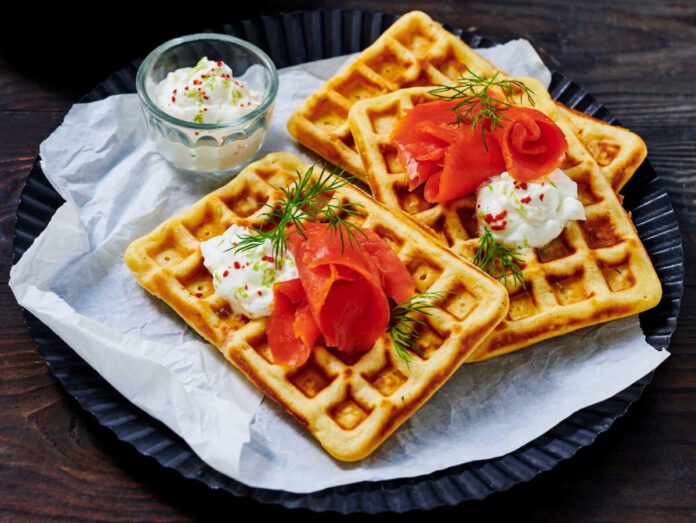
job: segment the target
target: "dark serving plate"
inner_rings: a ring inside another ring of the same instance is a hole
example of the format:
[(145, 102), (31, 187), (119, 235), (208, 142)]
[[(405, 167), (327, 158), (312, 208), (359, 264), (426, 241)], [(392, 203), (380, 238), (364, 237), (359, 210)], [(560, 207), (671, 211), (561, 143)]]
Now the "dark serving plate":
[[(25, 316), (32, 337), (54, 375), (81, 406), (121, 440), (130, 444), (141, 454), (152, 457), (163, 466), (176, 470), (185, 477), (234, 494), (291, 508), (302, 507), (317, 511), (377, 513), (387, 511), (402, 512), (414, 509), (427, 509), (485, 497), (531, 479), (588, 446), (638, 399), (651, 377), (646, 376), (612, 398), (577, 412), (532, 442), (502, 457), (459, 465), (421, 477), (352, 484), (307, 494), (252, 488), (219, 473), (204, 463), (183, 440), (161, 423), (131, 404), (44, 324), (26, 311)], [(266, 51), (279, 67), (360, 51), (374, 41), (397, 17), (387, 14), (336, 10), (295, 12), (240, 21), (212, 29), (249, 40)], [(631, 211), (636, 228), (651, 257), (663, 285), (664, 295), (658, 307), (640, 315), (641, 324), (649, 343), (657, 349), (666, 349), (675, 328), (682, 295), (684, 274), (682, 245), (676, 218), (666, 190), (647, 160), (624, 189), (625, 207)], [(18, 207), (13, 256), (16, 262), (42, 231), (63, 200), (48, 183), (37, 160), (28, 178)], [(618, 122), (607, 109), (582, 88), (555, 72), (550, 90), (553, 97), (570, 107), (611, 123)], [(95, 101), (114, 94), (135, 92), (135, 78), (139, 60), (113, 74), (84, 97), (83, 101)], [(493, 45), (482, 37), (454, 28), (448, 28), (475, 48)]]

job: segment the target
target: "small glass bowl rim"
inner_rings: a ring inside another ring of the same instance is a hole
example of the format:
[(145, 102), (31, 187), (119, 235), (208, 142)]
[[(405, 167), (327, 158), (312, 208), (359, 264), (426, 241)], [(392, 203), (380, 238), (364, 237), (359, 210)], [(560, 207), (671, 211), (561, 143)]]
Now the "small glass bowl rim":
[[(266, 53), (256, 46), (242, 39), (229, 35), (217, 33), (198, 33), (175, 38), (165, 42), (149, 53), (143, 61), (138, 69), (136, 77), (136, 89), (141, 102), (153, 113), (158, 117), (174, 125), (201, 130), (217, 130), (243, 126), (245, 124), (254, 120), (265, 112), (276, 99), (279, 84), (278, 73), (274, 63)], [(177, 118), (168, 114), (158, 107), (150, 97), (145, 86), (146, 73), (157, 58), (166, 51), (178, 45), (203, 40), (211, 40), (222, 41), (240, 46), (256, 54), (271, 73), (271, 86), (261, 105), (250, 112), (236, 119), (218, 123), (197, 123)]]

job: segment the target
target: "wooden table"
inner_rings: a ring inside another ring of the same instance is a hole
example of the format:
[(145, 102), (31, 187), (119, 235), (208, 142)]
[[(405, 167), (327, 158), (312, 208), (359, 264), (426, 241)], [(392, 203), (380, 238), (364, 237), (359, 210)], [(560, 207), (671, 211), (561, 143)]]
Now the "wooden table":
[[(497, 42), (520, 36), (531, 40), (548, 64), (584, 86), (646, 140), (653, 165), (666, 184), (679, 218), (687, 258), (686, 289), (678, 327), (670, 349), (672, 356), (659, 368), (641, 400), (606, 434), (574, 458), (531, 482), (485, 500), (440, 510), (433, 516), (465, 518), (513, 516), (517, 519), (564, 521), (687, 521), (696, 519), (696, 288), (696, 204), (696, 2), (635, 1), (622, 8), (616, 0), (591, 2), (542, 0), (527, 8), (520, 2), (400, 2), (399, 10), (424, 9), (441, 22), (472, 29)], [(111, 28), (79, 21), (63, 24), (47, 23), (31, 36), (43, 54), (25, 52), (28, 40), (5, 34), (0, 63), (0, 319), (0, 519), (121, 520), (176, 521), (222, 514), (231, 516), (244, 509), (287, 518), (283, 510), (213, 492), (163, 469), (118, 441), (83, 412), (51, 376), (28, 335), (21, 312), (8, 287), (14, 219), (17, 201), (41, 141), (58, 125), (71, 104), (106, 75), (170, 37), (203, 29), (205, 25), (186, 19), (159, 29), (156, 20), (129, 21), (126, 39), (120, 23)], [(396, 11), (395, 3), (374, 0), (346, 2), (345, 8)], [(228, 12), (231, 17), (274, 12), (270, 2), (256, 0), (253, 7)], [(320, 1), (307, 6), (297, 2), (284, 2), (284, 9), (333, 7), (334, 2)], [(302, 513), (310, 522), (319, 516)], [(65, 71), (66, 56), (72, 68)], [(34, 65), (31, 58), (44, 58)]]

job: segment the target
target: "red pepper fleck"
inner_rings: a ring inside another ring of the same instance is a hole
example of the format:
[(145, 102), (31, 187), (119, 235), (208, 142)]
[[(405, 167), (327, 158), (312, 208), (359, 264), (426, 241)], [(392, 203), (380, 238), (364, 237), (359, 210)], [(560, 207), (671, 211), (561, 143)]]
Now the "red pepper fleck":
[(262, 296), (262, 294), (263, 294), (261, 290), (258, 290), (257, 292), (258, 296)]
[(274, 263), (275, 262), (275, 258), (271, 256), (264, 255), (262, 258), (262, 261), (266, 261), (270, 263)]
[(185, 90), (187, 90), (185, 91), (189, 90), (189, 86), (185, 86), (184, 89)]
[(176, 97), (174, 96), (172, 96), (171, 100), (175, 103), (176, 101)]
[(527, 186), (528, 187), (526, 182), (520, 182), (516, 181), (515, 180), (514, 185), (516, 188), (520, 188), (524, 190), (527, 190)]
[(237, 261), (235, 261), (233, 265), (235, 269), (239, 269), (241, 268), (241, 264)]
[(178, 93), (177, 92), (177, 88), (174, 88), (173, 91), (174, 94)]
[(208, 108), (203, 108), (203, 110), (204, 112), (208, 110)]
[(240, 314), (240, 318), (242, 322), (242, 323), (247, 324), (250, 320), (246, 315), (242, 314), (241, 316)]
[(204, 95), (203, 97), (205, 100), (209, 100), (209, 97)]
[(477, 208), (480, 209), (481, 205), (479, 204), (477, 204)]
[(496, 215), (492, 215), (491, 213), (486, 214), (484, 218), (486, 222), (486, 223), (490, 224), (501, 220), (507, 216), (507, 212), (506, 210), (502, 210), (501, 212)]
[(540, 202), (541, 200), (542, 202), (544, 198), (544, 194), (543, 193), (539, 195)]
[(200, 292), (198, 292), (195, 294), (197, 298), (201, 298), (202, 297), (202, 293)]
[(244, 287), (245, 290), (248, 290), (248, 284), (245, 284)]
[(194, 134), (197, 136), (199, 135), (199, 132), (196, 131)]
[(227, 277), (229, 275), (229, 271), (227, 270), (224, 271), (222, 276), (225, 277)]
[(507, 222), (508, 221), (503, 221), (502, 224), (496, 224), (491, 226), (491, 229), (497, 231), (503, 230), (506, 228)]
[(527, 204), (531, 202), (532, 197), (528, 195), (528, 196), (525, 197), (520, 199), (520, 200), (523, 204)]
[(220, 67), (222, 66), (222, 61), (218, 60), (216, 63), (217, 66)]

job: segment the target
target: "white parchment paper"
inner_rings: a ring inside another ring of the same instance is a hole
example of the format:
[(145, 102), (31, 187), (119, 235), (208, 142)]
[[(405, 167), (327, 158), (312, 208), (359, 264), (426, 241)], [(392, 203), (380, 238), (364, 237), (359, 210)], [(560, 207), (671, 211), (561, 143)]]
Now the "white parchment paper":
[[(19, 303), (49, 326), (122, 394), (183, 437), (201, 458), (220, 472), (253, 486), (304, 493), (351, 482), (416, 476), (469, 461), (499, 456), (522, 446), (581, 408), (611, 397), (657, 367), (669, 355), (647, 346), (636, 317), (586, 329), (501, 358), (462, 367), (448, 383), (371, 457), (357, 464), (344, 464), (331, 459), (308, 433), (279, 408), (263, 398), (213, 347), (202, 341), (168, 307), (141, 289), (122, 261), (125, 248), (135, 238), (147, 233), (174, 213), (190, 205), (219, 184), (179, 174), (158, 155), (147, 138), (135, 95), (120, 95), (93, 103), (75, 105), (57, 130), (41, 146), (42, 167), (49, 180), (66, 201), (11, 273), (10, 285)], [(341, 57), (282, 70), (275, 118), (261, 154), (281, 150), (292, 151), (313, 159), (288, 136), (284, 123), (292, 110), (351, 57)], [(520, 40), (482, 52), (491, 60), (513, 73), (534, 76), (548, 85), (550, 74), (527, 41)]]

